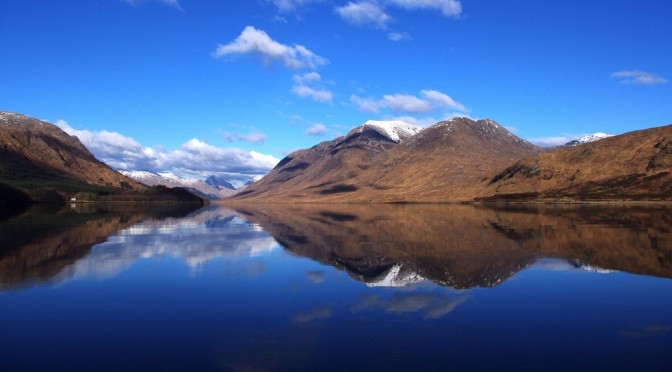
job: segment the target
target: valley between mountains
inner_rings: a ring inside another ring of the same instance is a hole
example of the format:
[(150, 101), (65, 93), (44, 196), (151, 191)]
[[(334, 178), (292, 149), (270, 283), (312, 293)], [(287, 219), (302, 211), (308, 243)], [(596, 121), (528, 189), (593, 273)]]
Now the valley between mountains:
[(353, 129), (344, 136), (290, 154), (283, 159), (265, 176), (256, 182), (236, 187), (223, 178), (215, 176), (202, 180), (185, 179), (172, 174), (143, 171), (117, 171), (96, 159), (80, 141), (52, 124), (16, 113), (0, 112), (0, 203), (62, 201), (85, 197), (89, 201), (145, 201), (168, 200), (179, 201), (216, 200), (223, 203), (426, 203), (503, 201), (544, 202), (607, 201), (668, 201), (672, 199), (672, 125), (631, 132), (616, 136), (599, 133), (553, 148), (539, 147), (515, 135), (493, 120), (474, 120), (467, 118), (454, 118), (423, 128), (399, 121), (369, 121)]

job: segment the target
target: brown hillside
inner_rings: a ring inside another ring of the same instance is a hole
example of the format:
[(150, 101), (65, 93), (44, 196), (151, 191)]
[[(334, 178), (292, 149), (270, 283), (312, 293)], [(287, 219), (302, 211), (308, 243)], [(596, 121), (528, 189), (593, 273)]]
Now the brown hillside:
[(486, 199), (555, 200), (668, 200), (672, 199), (672, 125), (633, 132), (574, 147), (560, 148), (550, 152), (528, 157), (519, 161), (500, 172), (490, 180), (487, 190), (482, 194)]
[(140, 190), (147, 188), (129, 178), (122, 175), (96, 159), (76, 137), (69, 135), (54, 125), (49, 123), (18, 114), (6, 112), (0, 112), (0, 176), (13, 175), (17, 173), (26, 174), (36, 174), (57, 176), (82, 181), (94, 185), (114, 187), (122, 187)]
[(467, 118), (455, 118), (432, 126), (398, 144), (374, 131), (363, 131), (328, 142), (324, 142), (310, 149), (295, 152), (280, 162), (271, 173), (232, 200), (295, 202), (440, 202), (472, 199), (492, 174), (517, 160), (529, 155), (539, 153), (541, 149), (517, 137), (492, 120), (475, 121)]

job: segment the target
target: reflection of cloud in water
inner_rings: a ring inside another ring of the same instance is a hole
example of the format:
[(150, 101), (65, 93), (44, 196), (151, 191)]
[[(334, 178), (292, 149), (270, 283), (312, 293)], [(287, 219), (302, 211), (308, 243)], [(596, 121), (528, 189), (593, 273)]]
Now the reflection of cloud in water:
[(330, 306), (325, 306), (323, 307), (319, 307), (312, 310), (308, 312), (301, 312), (295, 315), (293, 319), (294, 323), (305, 323), (310, 322), (315, 320), (331, 318), (332, 314), (332, 310)]
[(305, 275), (306, 275), (307, 279), (316, 284), (320, 284), (326, 280), (325, 272), (321, 270), (318, 270), (314, 271), (307, 271)]
[(195, 268), (211, 260), (219, 258), (252, 257), (270, 253), (279, 247), (276, 241), (267, 233), (254, 224), (250, 224), (227, 209), (214, 207), (205, 209), (192, 216), (174, 219), (144, 221), (108, 238), (106, 242), (93, 247), (89, 255), (77, 262), (59, 275), (60, 280), (85, 277), (108, 278), (114, 276), (140, 259), (163, 258), (178, 258), (191, 268)]
[(597, 266), (588, 264), (579, 260), (548, 259), (540, 259), (534, 264), (534, 268), (550, 271), (566, 271), (581, 270), (601, 274), (609, 274), (617, 271), (602, 268)]
[(459, 305), (465, 302), (469, 298), (465, 296), (454, 296), (443, 293), (432, 292), (420, 293), (407, 293), (395, 291), (389, 298), (384, 298), (379, 295), (365, 295), (360, 300), (352, 309), (356, 312), (366, 310), (382, 309), (388, 313), (398, 314), (422, 312), (425, 319), (435, 319), (440, 318), (450, 313)]
[(629, 337), (640, 338), (657, 336), (663, 334), (672, 333), (672, 325), (666, 324), (649, 324), (647, 325), (637, 326), (621, 332), (622, 335)]

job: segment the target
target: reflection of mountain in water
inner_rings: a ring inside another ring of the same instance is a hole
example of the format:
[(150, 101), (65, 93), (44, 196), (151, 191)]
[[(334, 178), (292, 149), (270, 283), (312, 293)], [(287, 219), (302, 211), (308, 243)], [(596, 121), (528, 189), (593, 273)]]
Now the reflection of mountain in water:
[(139, 209), (96, 207), (83, 213), (70, 210), (40, 211), (32, 210), (0, 224), (0, 289), (7, 289), (36, 282), (50, 281), (61, 282), (74, 277), (111, 277), (138, 260), (155, 257), (166, 257), (179, 258), (192, 267), (217, 257), (246, 256), (267, 252), (276, 248), (278, 244), (259, 227), (242, 220), (229, 210), (221, 208), (205, 208), (191, 214), (193, 207), (186, 209), (182, 206), (163, 206), (152, 205), (150, 209)]
[(64, 208), (59, 205), (38, 205), (23, 211), (9, 219), (0, 222), (0, 289), (12, 288), (18, 285), (45, 281), (57, 275), (89, 253), (92, 246), (104, 242), (108, 237), (116, 232), (134, 225), (146, 218), (165, 218), (183, 215), (193, 210), (193, 206), (178, 205), (168, 206), (153, 206), (150, 210), (139, 206), (89, 205), (79, 205), (74, 208)]
[(540, 258), (548, 257), (568, 260), (574, 267), (597, 272), (616, 270), (648, 275), (672, 277), (672, 244), (670, 230), (672, 223), (672, 209), (664, 207), (544, 206), (503, 206), (488, 208), (481, 206), (457, 205), (448, 206), (434, 205), (340, 205), (273, 206), (265, 205), (261, 207), (235, 207), (249, 220), (262, 226), (290, 251), (345, 270), (354, 278), (370, 285), (398, 286), (413, 283), (426, 278), (440, 284), (458, 288), (496, 285)]

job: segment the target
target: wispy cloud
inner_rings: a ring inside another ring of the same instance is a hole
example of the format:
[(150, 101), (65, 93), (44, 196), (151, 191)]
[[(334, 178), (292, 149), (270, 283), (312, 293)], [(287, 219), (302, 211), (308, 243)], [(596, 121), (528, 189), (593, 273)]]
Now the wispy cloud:
[(301, 312), (296, 315), (292, 320), (296, 323), (305, 323), (321, 319), (326, 319), (332, 317), (332, 308), (328, 306), (319, 307), (307, 312)]
[(371, 295), (363, 296), (357, 304), (353, 308), (354, 312), (365, 310), (383, 309), (385, 312), (395, 314), (416, 313), (421, 312), (424, 319), (437, 319), (445, 316), (454, 310), (460, 305), (467, 301), (468, 297), (464, 296), (455, 297), (450, 295), (438, 293), (410, 293), (394, 292), (390, 298), (382, 298), (377, 295)]
[(437, 10), (447, 17), (455, 17), (460, 15), (462, 11), (461, 3), (457, 0), (386, 0), (386, 3), (410, 10)]
[(121, 170), (147, 170), (157, 172), (170, 172), (180, 175), (196, 177), (217, 174), (235, 175), (244, 178), (252, 178), (265, 174), (276, 165), (279, 160), (273, 156), (251, 151), (234, 148), (222, 148), (211, 145), (206, 142), (196, 138), (190, 140), (181, 145), (178, 149), (168, 150), (158, 147), (145, 147), (134, 139), (113, 131), (92, 131), (75, 129), (62, 119), (54, 123), (70, 135), (77, 136), (88, 149), (99, 159), (113, 168)]
[(287, 13), (294, 12), (307, 5), (313, 3), (319, 3), (325, 0), (271, 0), (272, 4), (277, 7), (278, 10), (283, 13)]
[(388, 39), (392, 41), (401, 41), (410, 40), (411, 38), (410, 34), (409, 34), (405, 32), (392, 32), (388, 33)]
[(612, 73), (611, 76), (612, 79), (616, 79), (622, 84), (650, 85), (666, 84), (668, 81), (664, 78), (655, 74), (648, 72), (636, 70), (629, 70), (625, 71), (620, 71)]
[(336, 13), (344, 20), (349, 23), (359, 26), (367, 26), (380, 29), (386, 29), (389, 22), (392, 21), (392, 17), (384, 11), (383, 7), (376, 2), (370, 1), (361, 1), (359, 2), (349, 2), (345, 5), (341, 6), (335, 8)]
[(254, 144), (259, 144), (264, 143), (267, 139), (267, 135), (262, 133), (253, 132), (248, 134), (234, 133), (223, 133), (223, 138), (229, 142), (233, 142), (237, 141), (249, 143)]
[(151, 2), (160, 3), (173, 7), (177, 9), (182, 10), (182, 8), (179, 2), (179, 0), (121, 0), (124, 2), (129, 4), (133, 6), (138, 6), (143, 4), (144, 3)]
[(257, 56), (266, 64), (270, 64), (276, 61), (282, 63), (286, 67), (292, 69), (313, 69), (327, 63), (326, 59), (317, 55), (305, 47), (299, 44), (289, 45), (283, 44), (272, 39), (266, 32), (257, 29), (252, 26), (247, 26), (237, 38), (229, 43), (224, 45), (219, 45), (213, 54), (214, 58), (223, 58), (249, 54)]
[(331, 102), (333, 99), (333, 93), (329, 90), (323, 87), (316, 87), (315, 84), (319, 84), (321, 81), (321, 76), (315, 72), (312, 72), (301, 75), (294, 75), (293, 80), (294, 80), (294, 84), (291, 90), (292, 92), (300, 97), (306, 98), (310, 98), (317, 102)]
[(316, 123), (310, 127), (305, 131), (306, 134), (312, 136), (321, 136), (325, 134), (326, 130), (326, 126), (320, 123)]
[(307, 271), (305, 275), (306, 275), (307, 279), (314, 283), (315, 284), (319, 284), (323, 283), (326, 279), (326, 276), (324, 271), (320, 270), (316, 270), (314, 271)]
[(363, 98), (356, 95), (352, 95), (350, 100), (360, 111), (370, 113), (376, 113), (385, 108), (397, 113), (423, 114), (435, 111), (449, 109), (464, 112), (468, 111), (464, 105), (456, 101), (448, 95), (442, 92), (435, 90), (422, 90), (419, 96), (404, 94), (393, 94), (383, 95), (382, 99), (368, 98)]

